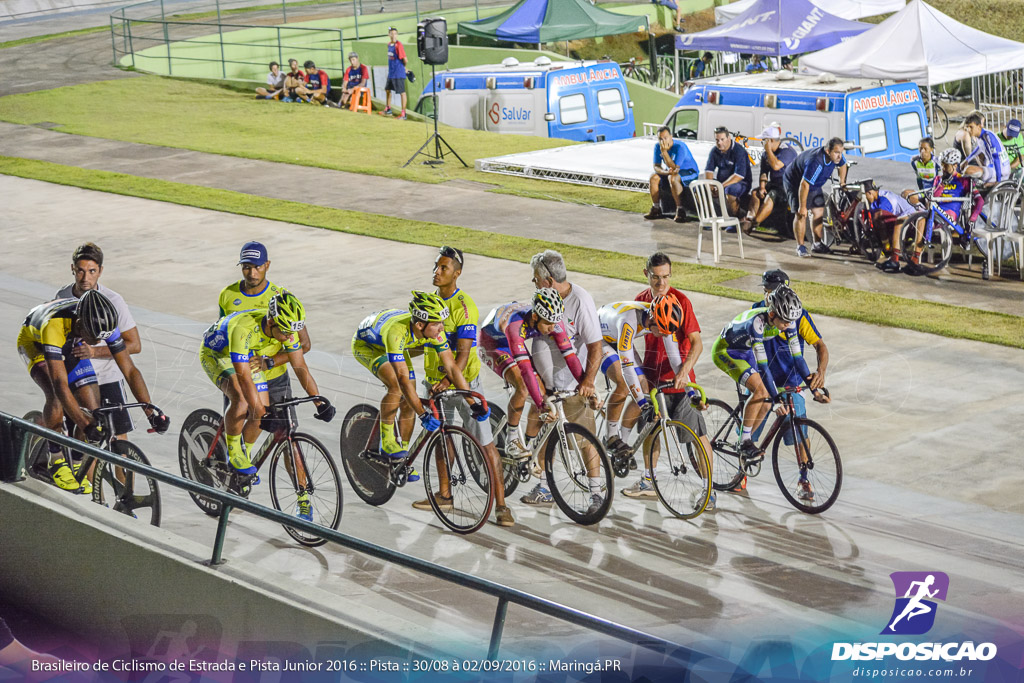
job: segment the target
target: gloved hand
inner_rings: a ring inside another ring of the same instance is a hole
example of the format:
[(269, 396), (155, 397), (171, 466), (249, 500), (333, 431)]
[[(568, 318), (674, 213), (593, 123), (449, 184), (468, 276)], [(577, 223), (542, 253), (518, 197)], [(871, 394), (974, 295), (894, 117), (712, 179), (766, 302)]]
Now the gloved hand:
[(87, 441), (91, 443), (97, 443), (103, 440), (105, 436), (105, 431), (102, 426), (102, 425), (97, 422), (93, 422), (88, 424), (83, 431)]
[(162, 434), (167, 432), (171, 423), (169, 417), (161, 413), (153, 412), (148, 418), (150, 424), (153, 431), (159, 434)]
[(261, 430), (273, 433), (282, 430), (286, 430), (289, 426), (289, 421), (287, 416), (281, 417), (272, 412), (268, 411), (261, 417), (259, 425)]
[(430, 411), (426, 411), (419, 417), (422, 427), (429, 432), (435, 432), (440, 428), (441, 424), (439, 419), (435, 417)]
[(648, 399), (642, 399), (638, 404), (640, 411), (641, 424), (647, 424), (654, 421), (656, 418), (654, 406)]
[(329, 423), (334, 417), (336, 413), (336, 408), (328, 402), (324, 402), (318, 406), (314, 418)]
[(490, 412), (489, 408), (485, 408), (482, 403), (475, 403), (470, 407), (473, 417), (479, 422), (483, 422), (489, 419)]

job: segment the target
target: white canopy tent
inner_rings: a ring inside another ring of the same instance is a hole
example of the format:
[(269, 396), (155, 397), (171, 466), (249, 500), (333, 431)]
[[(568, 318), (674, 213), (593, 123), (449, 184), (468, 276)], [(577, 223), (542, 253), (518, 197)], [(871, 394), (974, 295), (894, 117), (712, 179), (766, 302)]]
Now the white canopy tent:
[[(833, 15), (850, 20), (856, 20), (862, 18), (901, 10), (905, 5), (905, 0), (811, 0), (821, 9)], [(735, 18), (751, 7), (757, 0), (739, 0), (739, 1), (716, 7), (714, 11), (717, 24), (722, 24)]]

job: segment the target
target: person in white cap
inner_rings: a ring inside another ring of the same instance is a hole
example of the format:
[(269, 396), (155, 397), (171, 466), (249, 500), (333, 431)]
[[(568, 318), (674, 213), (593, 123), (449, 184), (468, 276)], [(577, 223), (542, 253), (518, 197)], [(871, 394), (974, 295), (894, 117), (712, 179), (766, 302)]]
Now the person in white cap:
[(761, 132), (764, 152), (761, 159), (759, 185), (751, 191), (751, 200), (748, 215), (742, 222), (743, 231), (748, 234), (771, 216), (777, 206), (786, 207), (786, 199), (783, 178), (786, 169), (797, 158), (797, 153), (791, 146), (782, 146), (782, 133), (780, 124), (773, 122)]

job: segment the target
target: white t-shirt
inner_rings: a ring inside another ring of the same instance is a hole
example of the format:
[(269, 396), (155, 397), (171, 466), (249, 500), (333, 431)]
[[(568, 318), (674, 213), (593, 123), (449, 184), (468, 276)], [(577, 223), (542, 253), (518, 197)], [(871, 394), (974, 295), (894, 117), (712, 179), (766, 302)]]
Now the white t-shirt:
[[(571, 290), (568, 296), (564, 298), (566, 327), (571, 337), (573, 346), (584, 371), (587, 365), (587, 344), (602, 341), (601, 327), (594, 301), (589, 293), (581, 287), (570, 282)], [(574, 390), (577, 383), (553, 340), (546, 336), (534, 338), (531, 354), (534, 367), (544, 382), (547, 388), (557, 390)]]
[[(97, 290), (109, 299), (117, 311), (118, 315), (118, 328), (122, 332), (136, 328), (136, 324), (129, 309), (124, 300), (119, 294), (101, 284), (97, 284)], [(92, 358), (91, 363), (101, 384), (114, 383), (124, 378), (113, 358)], [(74, 284), (69, 284), (58, 291), (55, 298), (74, 298), (73, 290)], [(102, 347), (106, 346), (104, 341), (94, 347)]]
[(268, 73), (266, 81), (270, 90), (277, 90), (282, 88), (286, 74), (280, 71), (275, 75), (272, 71)]

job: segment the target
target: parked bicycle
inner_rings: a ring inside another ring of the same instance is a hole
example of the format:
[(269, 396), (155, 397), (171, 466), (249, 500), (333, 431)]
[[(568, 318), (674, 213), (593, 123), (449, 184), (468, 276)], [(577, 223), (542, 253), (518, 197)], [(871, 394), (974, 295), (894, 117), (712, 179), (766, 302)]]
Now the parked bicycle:
[(634, 56), (628, 62), (619, 64), (620, 69), (624, 77), (633, 79), (645, 84), (651, 82), (651, 72), (649, 66), (638, 62)]
[(423, 454), (421, 475), (430, 504), (438, 518), (446, 527), (458, 533), (466, 534), (476, 531), (486, 523), (494, 502), (494, 486), (497, 479), (481, 447), (468, 431), (447, 421), (443, 410), (438, 408), (445, 401), (471, 397), (487, 408), (487, 401), (479, 393), (450, 389), (422, 401), (424, 405), (442, 424), (434, 433), (421, 430), (405, 457), (394, 460), (380, 451), (379, 409), (369, 404), (360, 404), (353, 407), (344, 418), (340, 438), (342, 463), (349, 481), (357, 495), (366, 503), (376, 506), (382, 505), (391, 499), (397, 490), (408, 482), (417, 458)]
[[(121, 513), (147, 522), (154, 526), (159, 526), (161, 519), (161, 501), (158, 482), (152, 478), (139, 476), (127, 469), (110, 464), (86, 453), (80, 463), (72, 469), (73, 475), (80, 484), (79, 492), (83, 491), (87, 482), (92, 484), (92, 501)], [(93, 445), (144, 465), (150, 465), (149, 460), (137, 446), (124, 439), (114, 439), (113, 414), (122, 410), (137, 409), (152, 409), (158, 416), (163, 414), (157, 406), (147, 403), (111, 404), (105, 401), (101, 407), (92, 411), (84, 410), (87, 415), (91, 415), (102, 426), (103, 440)], [(27, 446), (25, 466), (29, 475), (47, 483), (54, 484), (47, 468), (49, 442), (42, 437), (32, 436), (33, 442)], [(42, 412), (32, 411), (25, 415), (23, 419), (40, 423), (42, 419)], [(73, 460), (63, 447), (65, 461), (70, 464)]]
[(860, 254), (869, 260), (874, 261), (878, 259), (882, 246), (874, 231), (868, 229), (871, 224), (868, 206), (864, 196), (864, 184), (868, 179), (849, 182), (844, 186), (840, 185), (837, 178), (833, 176), (831, 193), (826, 200), (823, 215), (823, 242), (830, 250), (846, 244), (849, 254)]
[(928, 88), (921, 88), (922, 101), (924, 105), (931, 129), (931, 136), (936, 140), (940, 140), (947, 134), (949, 125), (949, 116), (945, 109), (941, 106), (940, 102), (946, 102), (953, 101), (954, 97), (946, 93), (940, 88), (933, 88), (931, 92), (931, 99), (929, 107), (928, 92)]
[[(313, 401), (330, 403), (323, 396), (311, 396), (275, 402), (268, 406), (262, 426), (273, 430), (262, 438), (250, 460), (259, 471), (269, 459), (269, 491), (273, 507), (277, 510), (297, 515), (327, 528), (337, 529), (342, 515), (342, 494), (340, 474), (326, 447), (312, 435), (296, 431), (298, 426), (288, 416), (288, 408)], [(222, 414), (211, 409), (197, 409), (186, 418), (179, 437), (178, 456), (182, 476), (202, 484), (247, 497), (253, 484), (259, 482), (250, 475), (241, 474), (230, 468)], [(327, 541), (319, 536), (284, 525), (285, 531), (300, 544), (310, 547), (322, 545)], [(193, 501), (206, 515), (219, 516), (222, 505), (219, 501), (190, 492)]]
[[(520, 483), (527, 483), (533, 475), (531, 461), (543, 462), (542, 473), (554, 500), (561, 511), (573, 521), (585, 525), (592, 525), (604, 518), (611, 506), (613, 474), (610, 459), (597, 437), (583, 426), (569, 422), (565, 415), (563, 402), (576, 394), (569, 391), (559, 391), (547, 398), (556, 411), (557, 417), (552, 421), (543, 423), (540, 431), (531, 444), (531, 455), (517, 460), (506, 455), (507, 417), (498, 407), (492, 407), (491, 424), (496, 446), (501, 457), (506, 498), (510, 496)], [(599, 492), (593, 491), (589, 485), (590, 479), (600, 480)]]
[[(829, 433), (819, 423), (804, 417), (795, 417), (793, 397), (797, 390), (788, 388), (779, 396), (790, 412), (785, 416), (775, 416), (775, 421), (762, 437), (759, 446), (760, 455), (751, 459), (743, 458), (740, 449), (744, 409), (750, 394), (737, 386), (738, 402), (734, 407), (718, 399), (708, 399), (707, 422), (714, 454), (713, 473), (714, 488), (721, 491), (733, 490), (745, 476), (755, 477), (760, 473), (764, 457), (770, 447), (772, 466), (776, 482), (785, 497), (796, 509), (816, 515), (830, 508), (838, 499), (843, 477), (842, 465), (838, 448)], [(787, 436), (792, 445), (786, 445)]]

